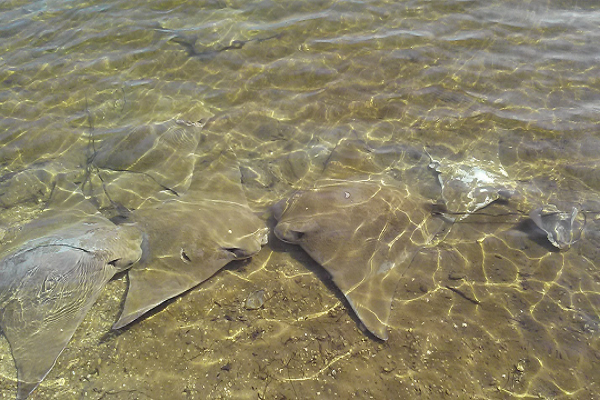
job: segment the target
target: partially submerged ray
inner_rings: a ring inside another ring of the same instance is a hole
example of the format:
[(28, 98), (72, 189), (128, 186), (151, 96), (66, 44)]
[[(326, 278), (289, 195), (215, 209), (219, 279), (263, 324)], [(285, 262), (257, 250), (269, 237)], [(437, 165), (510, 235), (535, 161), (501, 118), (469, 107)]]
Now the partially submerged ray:
[(444, 227), (444, 221), (432, 217), (424, 198), (409, 190), (407, 186), (396, 182), (392, 185), (371, 181), (322, 180), (311, 189), (297, 192), (287, 200), (275, 205), (275, 217), (278, 221), (275, 231), (276, 236), (284, 241), (300, 245), (309, 255), (329, 272), (334, 282), (346, 297), (359, 318), (369, 331), (382, 340), (388, 339), (387, 328), (392, 300), (397, 284), (419, 248), (433, 244)]
[(247, 43), (254, 42), (258, 42), (258, 43), (274, 39), (279, 39), (284, 34), (280, 33), (278, 34), (274, 34), (267, 37), (242, 40), (233, 40), (227, 45), (220, 45), (216, 47), (202, 50), (197, 50), (195, 44), (196, 40), (192, 39), (187, 39), (177, 35), (169, 40), (184, 47), (187, 52), (188, 56), (204, 60), (209, 60), (217, 56), (221, 52), (225, 51), (242, 49)]
[(460, 220), (500, 199), (508, 200), (517, 193), (515, 182), (509, 179), (507, 174), (501, 165), (497, 165), (472, 158), (458, 162), (447, 159), (431, 160), (430, 167), (437, 173), (442, 192), (442, 197), (448, 210), (447, 217), (452, 218), (457, 215)]
[(144, 234), (144, 253), (141, 261), (128, 272), (129, 286), (123, 310), (113, 329), (122, 328), (165, 301), (181, 294), (205, 281), (232, 260), (248, 258), (258, 252), (267, 241), (267, 227), (248, 207), (241, 184), (239, 168), (231, 150), (219, 150), (216, 157), (207, 156), (197, 161), (198, 167), (194, 174), (194, 179), (187, 193), (179, 199), (173, 199), (132, 212), (131, 219), (136, 222)]
[(0, 230), (3, 223), (8, 223), (12, 224), (23, 223), (35, 218), (36, 215), (43, 211), (47, 204), (51, 199), (53, 189), (59, 181), (79, 181), (83, 175), (77, 164), (68, 160), (50, 160), (33, 164), (23, 169), (3, 173), (0, 177)]
[(530, 211), (530, 219), (541, 229), (546, 233), (549, 241), (556, 247), (562, 250), (567, 249), (581, 238), (581, 235), (585, 226), (585, 214), (581, 213), (577, 207), (572, 206), (569, 211), (561, 211), (556, 204), (549, 204)]
[(149, 187), (151, 191), (162, 190), (167, 190), (177, 194), (184, 193), (190, 185), (196, 159), (196, 149), (203, 138), (201, 131), (204, 124), (200, 122), (191, 122), (179, 120), (170, 120), (162, 123), (140, 126), (120, 135), (116, 134), (102, 142), (94, 144), (93, 165), (103, 173), (102, 184), (112, 189), (112, 200), (124, 204), (128, 198), (128, 193), (132, 192), (140, 196), (148, 192)]
[[(508, 174), (501, 165), (491, 162), (486, 165), (481, 161), (471, 158), (460, 162), (446, 160), (438, 161), (432, 160), (431, 167), (437, 172), (442, 191), (442, 196), (448, 210), (445, 214), (448, 218), (455, 219), (459, 221), (500, 199), (507, 201), (512, 214), (522, 215), (524, 210), (530, 210), (528, 216), (547, 236), (548, 241), (559, 250), (567, 250), (582, 237), (586, 221), (585, 211), (595, 212), (596, 207), (585, 199), (596, 199), (597, 194), (584, 190), (558, 190), (555, 183), (547, 177), (543, 179), (528, 180), (526, 184), (509, 179)], [(574, 200), (593, 206), (590, 211), (572, 205)], [(543, 190), (541, 185), (551, 185), (549, 189)], [(536, 206), (545, 201), (552, 201), (540, 207)], [(547, 194), (542, 194), (547, 190), (551, 191)]]
[(118, 272), (127, 268), (141, 257), (141, 233), (131, 226), (117, 226), (100, 215), (78, 194), (55, 188), (56, 203), (74, 207), (70, 209), (46, 211), (37, 219), (19, 228), (10, 231), (1, 249), (2, 257), (0, 261), (0, 326), (10, 345), (18, 373), (18, 388), (17, 399), (25, 399), (46, 376), (108, 281)]
[(401, 181), (412, 190), (433, 201), (439, 199), (441, 195), (441, 190), (436, 174), (431, 172), (429, 154), (419, 146), (415, 146), (408, 143), (388, 143), (374, 148), (364, 141), (352, 139), (344, 139), (339, 142), (326, 160), (323, 170), (328, 178), (350, 179), (355, 180), (359, 178), (370, 179), (374, 177), (386, 176), (396, 181)]

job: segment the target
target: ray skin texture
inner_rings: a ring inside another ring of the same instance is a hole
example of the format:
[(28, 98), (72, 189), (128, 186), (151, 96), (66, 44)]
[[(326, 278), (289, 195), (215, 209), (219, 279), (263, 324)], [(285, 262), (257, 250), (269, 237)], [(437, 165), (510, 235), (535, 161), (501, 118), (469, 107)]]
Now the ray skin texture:
[(17, 399), (26, 399), (46, 376), (108, 281), (118, 272), (125, 270), (141, 257), (141, 234), (136, 228), (129, 226), (117, 226), (98, 214), (94, 215), (78, 210), (50, 213), (20, 228), (9, 243), (4, 243), (0, 265), (0, 326), (10, 345), (18, 373)]
[(138, 189), (140, 182), (145, 183), (144, 176), (164, 188), (177, 193), (184, 193), (190, 184), (189, 177), (193, 172), (196, 158), (195, 151), (202, 139), (202, 124), (185, 122), (180, 120), (169, 120), (164, 122), (136, 127), (120, 134), (116, 134), (99, 145), (99, 149), (93, 154), (93, 165), (106, 171), (128, 172), (128, 174), (119, 173), (120, 184), (130, 189), (131, 185)]
[(425, 246), (432, 245), (446, 223), (440, 219), (432, 217), (424, 199), (400, 185), (389, 186), (381, 182), (325, 180), (317, 183), (314, 188), (297, 192), (290, 198), (274, 205), (274, 215), (278, 221), (274, 234), (283, 241), (299, 245), (330, 274), (334, 283), (346, 297), (359, 319), (370, 332), (381, 340), (388, 340), (387, 326), (392, 301), (397, 284), (418, 250)]
[(144, 233), (142, 260), (128, 272), (129, 285), (123, 310), (113, 329), (123, 328), (163, 302), (179, 295), (205, 281), (231, 261), (248, 258), (255, 254), (266, 244), (268, 231), (265, 222), (258, 218), (248, 207), (241, 183), (241, 175), (234, 155), (230, 150), (224, 149), (215, 155), (210, 155), (197, 161), (198, 166), (189, 189), (185, 195), (133, 211), (130, 217)]

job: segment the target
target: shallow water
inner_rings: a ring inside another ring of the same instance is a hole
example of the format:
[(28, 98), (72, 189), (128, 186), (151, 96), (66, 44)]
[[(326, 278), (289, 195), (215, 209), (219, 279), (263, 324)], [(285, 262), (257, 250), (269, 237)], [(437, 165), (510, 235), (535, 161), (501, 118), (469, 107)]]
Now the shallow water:
[[(364, 334), (350, 309), (323, 270), (300, 249), (275, 239), (250, 261), (234, 263), (205, 283), (122, 332), (111, 332), (127, 288), (125, 275), (111, 282), (32, 399), (287, 398), (538, 398), (598, 399), (600, 376), (600, 200), (600, 134), (600, 7), (591, 1), (226, 1), (108, 1), (99, 2), (5, 1), (0, 6), (0, 223), (12, 228), (36, 217), (49, 199), (56, 176), (67, 174), (107, 215), (113, 211), (101, 194), (102, 183), (89, 161), (101, 156), (104, 145), (137, 129), (160, 130), (164, 120), (206, 121), (204, 131), (228, 142), (240, 161), (243, 185), (251, 207), (272, 225), (267, 207), (312, 182), (334, 150), (345, 139), (362, 141), (371, 149), (391, 149), (391, 171), (404, 178), (421, 159), (409, 155), (425, 149), (434, 159), (475, 162), (495, 172), (502, 171), (530, 195), (520, 216), (504, 212), (504, 204), (492, 205), (486, 214), (455, 224), (442, 244), (418, 252), (399, 285), (393, 305), (388, 342), (379, 342)], [(586, 214), (585, 236), (568, 250), (559, 252), (542, 238), (526, 235), (526, 212), (549, 202), (577, 203)], [(7, 341), (0, 341), (1, 396), (13, 399), (16, 389), (16, 373)], [(258, 290), (265, 290), (264, 307), (248, 311), (245, 299)], [(353, 165), (351, 156), (339, 162)]]

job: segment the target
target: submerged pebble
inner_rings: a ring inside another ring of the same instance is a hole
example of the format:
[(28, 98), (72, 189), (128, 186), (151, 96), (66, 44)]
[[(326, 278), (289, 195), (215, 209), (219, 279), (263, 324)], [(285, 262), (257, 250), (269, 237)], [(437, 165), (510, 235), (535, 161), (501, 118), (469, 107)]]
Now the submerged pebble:
[(260, 308), (264, 305), (265, 297), (265, 290), (259, 290), (252, 292), (248, 297), (245, 303), (245, 305), (246, 309), (251, 310), (255, 310)]

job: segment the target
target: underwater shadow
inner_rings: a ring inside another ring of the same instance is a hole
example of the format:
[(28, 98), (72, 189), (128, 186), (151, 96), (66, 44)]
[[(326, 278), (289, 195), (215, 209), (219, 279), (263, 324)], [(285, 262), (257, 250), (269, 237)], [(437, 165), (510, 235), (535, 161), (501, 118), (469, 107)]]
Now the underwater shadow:
[(513, 226), (511, 229), (524, 233), (527, 237), (531, 241), (543, 248), (549, 252), (554, 253), (560, 252), (560, 249), (554, 246), (548, 239), (547, 233), (545, 232), (535, 224), (533, 220), (527, 218)]

